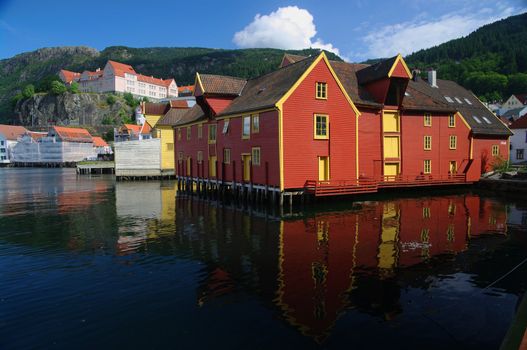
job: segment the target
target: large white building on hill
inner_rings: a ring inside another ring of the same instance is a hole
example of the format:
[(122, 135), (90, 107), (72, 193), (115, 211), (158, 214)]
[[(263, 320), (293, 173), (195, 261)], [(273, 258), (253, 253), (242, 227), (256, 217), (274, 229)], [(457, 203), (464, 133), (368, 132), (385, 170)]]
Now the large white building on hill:
[(178, 88), (174, 78), (162, 79), (144, 75), (138, 73), (129, 65), (109, 60), (103, 69), (98, 69), (95, 71), (85, 71), (81, 73), (64, 70), (59, 71), (59, 76), (64, 83), (69, 84), (75, 81), (79, 84), (80, 91), (97, 93), (112, 92), (122, 93), (129, 92), (136, 96), (147, 97), (150, 99), (161, 99), (173, 97), (178, 97)]

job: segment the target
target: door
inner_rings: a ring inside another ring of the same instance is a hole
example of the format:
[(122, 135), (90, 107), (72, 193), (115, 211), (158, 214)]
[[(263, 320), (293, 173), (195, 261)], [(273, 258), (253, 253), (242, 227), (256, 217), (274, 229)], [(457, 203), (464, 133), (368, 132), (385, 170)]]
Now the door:
[(449, 166), (449, 170), (451, 174), (456, 174), (457, 172), (457, 162), (455, 161), (450, 161)]
[(217, 156), (210, 156), (209, 159), (209, 175), (211, 178), (215, 178), (216, 176), (216, 166)]
[(321, 157), (318, 157), (318, 166), (319, 176), (318, 180), (321, 181), (328, 181), (329, 179), (329, 157), (325, 156)]
[(383, 114), (383, 132), (399, 132), (399, 113), (395, 111), (384, 111)]
[(399, 173), (399, 163), (385, 163), (384, 167), (384, 171), (385, 181), (395, 181), (395, 175), (396, 177)]
[(244, 154), (242, 155), (243, 169), (243, 179), (245, 182), (249, 182), (251, 179), (251, 155), (249, 154)]
[(384, 150), (384, 158), (399, 158), (399, 137), (397, 136), (385, 136), (384, 138), (384, 142), (383, 146)]
[(187, 157), (186, 164), (186, 174), (187, 176), (191, 176), (191, 165), (192, 167), (191, 157)]

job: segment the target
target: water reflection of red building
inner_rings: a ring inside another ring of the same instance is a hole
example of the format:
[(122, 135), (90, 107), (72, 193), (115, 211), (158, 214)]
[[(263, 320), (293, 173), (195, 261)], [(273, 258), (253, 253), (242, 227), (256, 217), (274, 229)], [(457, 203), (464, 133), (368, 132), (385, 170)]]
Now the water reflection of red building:
[[(421, 263), (434, 256), (462, 252), (466, 250), (469, 239), (488, 232), (506, 234), (506, 212), (504, 206), (475, 196), (458, 196), (434, 197), (424, 199), (405, 199), (363, 204), (362, 210), (319, 214), (314, 217), (282, 223), (280, 235), (279, 286), (277, 302), (286, 320), (297, 327), (304, 334), (320, 341), (325, 338), (344, 309), (359, 305), (353, 305), (353, 298), (348, 297), (358, 288), (356, 278), (363, 272), (373, 273), (388, 283), (398, 267), (406, 267)], [(378, 295), (367, 296), (372, 305), (381, 305), (385, 296), (380, 285)], [(393, 302), (392, 309), (384, 312), (386, 319), (394, 317), (397, 312)]]

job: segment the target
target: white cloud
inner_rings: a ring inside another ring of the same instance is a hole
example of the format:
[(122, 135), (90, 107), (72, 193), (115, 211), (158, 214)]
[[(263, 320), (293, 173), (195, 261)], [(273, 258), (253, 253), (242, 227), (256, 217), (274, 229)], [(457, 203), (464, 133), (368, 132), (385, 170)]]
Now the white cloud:
[(300, 8), (296, 6), (289, 6), (287, 7), (281, 7), (267, 15), (257, 14), (252, 22), (242, 30), (234, 34), (233, 41), (238, 47), (245, 48), (253, 48), (262, 47), (269, 48), (292, 49), (319, 48), (332, 52), (339, 55), (339, 50), (330, 43), (326, 43), (321, 39), (315, 37), (317, 33), (313, 17), (309, 11)]
[[(356, 53), (352, 56), (362, 59), (367, 58), (389, 57), (399, 53), (406, 55), (421, 49), (432, 47), (456, 38), (470, 34), (471, 32), (484, 25), (512, 15), (518, 13), (518, 9), (498, 3), (496, 8), (491, 9), (487, 8), (483, 8), (472, 12), (468, 9), (455, 13), (451, 13), (440, 16), (436, 20), (428, 18), (424, 19), (424, 14), (421, 14), (411, 21), (385, 26), (378, 28), (374, 31), (370, 31), (363, 39), (366, 48), (363, 53)], [(465, 15), (461, 15), (458, 13), (469, 13)]]

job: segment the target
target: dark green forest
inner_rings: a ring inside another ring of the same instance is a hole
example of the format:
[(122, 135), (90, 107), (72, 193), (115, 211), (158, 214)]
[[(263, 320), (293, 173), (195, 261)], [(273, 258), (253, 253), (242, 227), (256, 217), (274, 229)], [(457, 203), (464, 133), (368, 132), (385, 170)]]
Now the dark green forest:
[(434, 67), (438, 72), (438, 78), (452, 80), (471, 90), (482, 99), (488, 101), (498, 101), (508, 97), (512, 93), (527, 93), (527, 13), (525, 13), (483, 26), (468, 36), (447, 42), (438, 46), (416, 52), (406, 57), (407, 65), (424, 71)]

